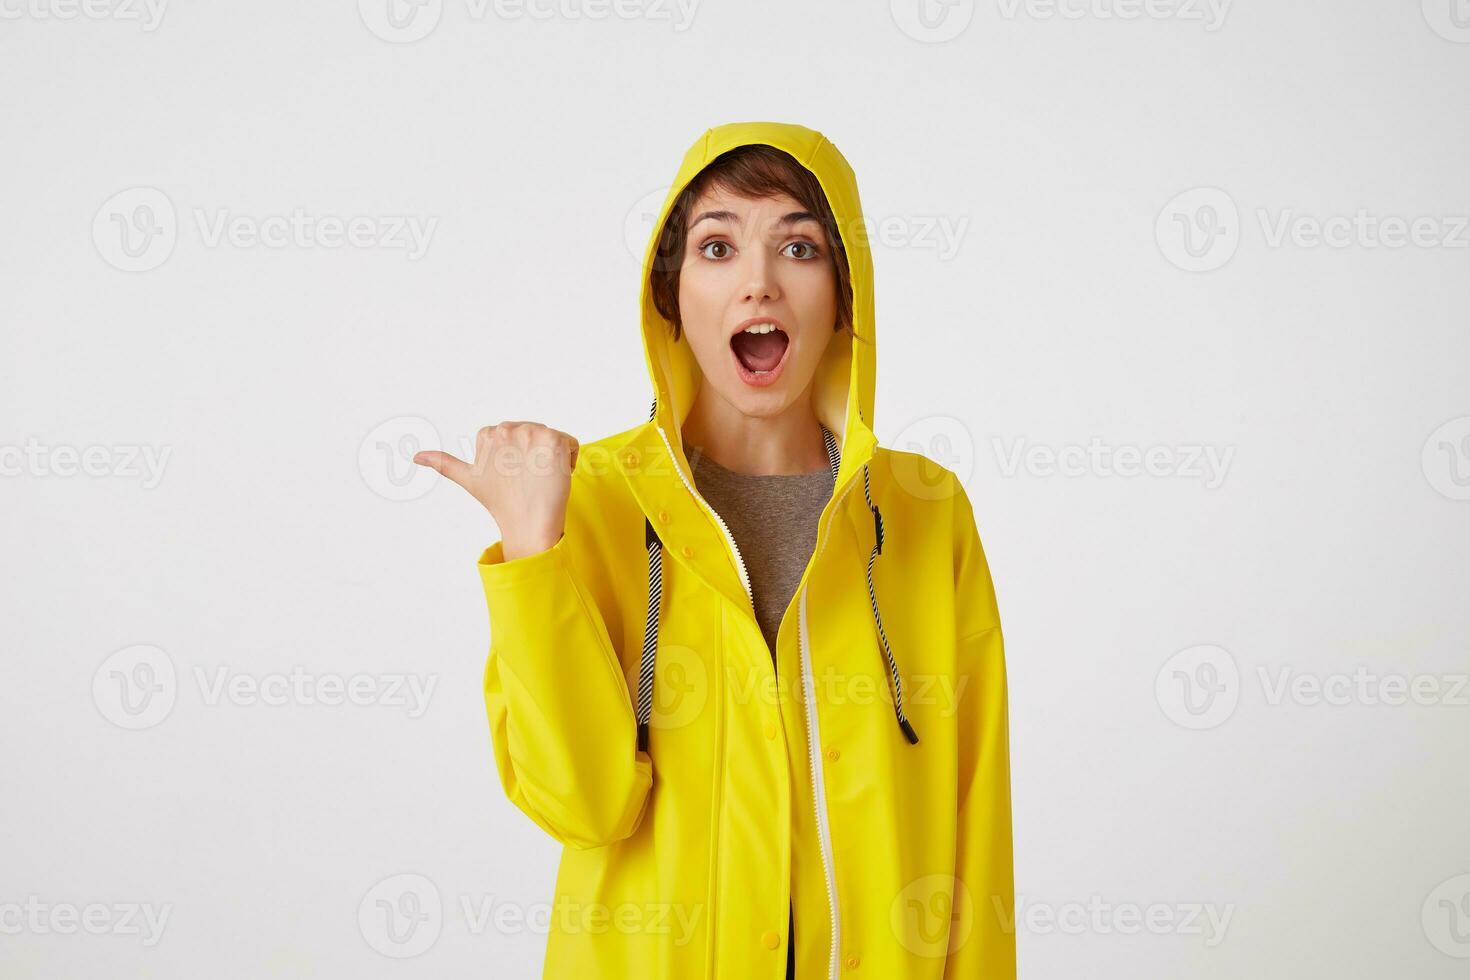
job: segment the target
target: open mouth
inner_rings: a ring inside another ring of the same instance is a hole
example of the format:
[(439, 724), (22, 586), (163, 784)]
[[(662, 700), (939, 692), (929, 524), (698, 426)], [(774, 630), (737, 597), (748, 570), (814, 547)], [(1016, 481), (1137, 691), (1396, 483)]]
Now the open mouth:
[(742, 378), (749, 384), (761, 386), (773, 383), (782, 371), (790, 347), (789, 336), (782, 330), (771, 323), (761, 323), (736, 333), (729, 342)]

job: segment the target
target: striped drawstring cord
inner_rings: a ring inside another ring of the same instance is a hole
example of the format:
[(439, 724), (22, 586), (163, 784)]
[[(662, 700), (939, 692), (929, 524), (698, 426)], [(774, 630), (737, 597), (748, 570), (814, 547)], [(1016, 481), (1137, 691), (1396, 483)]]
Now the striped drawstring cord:
[[(644, 639), (640, 668), (636, 717), (638, 749), (647, 752), (648, 746), (658, 629), (662, 595), (662, 545), (650, 520), (645, 516), (645, 544), (648, 555), (648, 600)], [(875, 544), (866, 564), (866, 575), (870, 606), (887, 664), (894, 697), (894, 709), (898, 725), (910, 744), (918, 744), (918, 736), (903, 712), (901, 675), (881, 621), (872, 575), (874, 562), (882, 550), (884, 531), (880, 510), (872, 501), (868, 465), (863, 466), (864, 493), (867, 505), (874, 517)], [(841, 459), (835, 437), (825, 425), (821, 425), (824, 443), (835, 483)], [(649, 415), (651, 421), (656, 412), (656, 399)]]
[[(645, 541), (648, 565), (648, 598), (644, 640), (641, 658), (636, 710), (638, 751), (648, 752), (658, 623), (660, 616), (662, 585), (662, 563), (661, 544), (650, 520), (645, 516)], [(655, 418), (658, 398), (654, 397), (649, 414), (649, 422)]]
[(648, 603), (639, 679), (637, 709), (637, 746), (639, 751), (648, 751), (657, 635), (662, 589), (662, 566), (661, 543), (654, 530), (652, 523), (645, 516), (645, 542), (648, 555)]
[(877, 556), (881, 553), (884, 537), (883, 524), (879, 508), (873, 503), (870, 491), (868, 465), (863, 466), (864, 491), (868, 507), (873, 512), (875, 532), (875, 544), (866, 564), (866, 575), (871, 608), (888, 666), (894, 692), (894, 708), (898, 724), (910, 744), (918, 744), (919, 738), (904, 713), (902, 705), (902, 688), (899, 670), (881, 621), (872, 576), (872, 569)]
[[(910, 744), (917, 744), (918, 736), (903, 712), (902, 701), (902, 683), (898, 667), (881, 621), (872, 574), (873, 566), (877, 556), (881, 553), (884, 539), (884, 530), (880, 510), (874, 503), (871, 495), (868, 464), (863, 465), (863, 483), (866, 502), (874, 517), (875, 545), (866, 563), (866, 576), (870, 605), (889, 671), (894, 697), (894, 708), (898, 724)], [(832, 433), (823, 425), (823, 434), (835, 483), (840, 461), (840, 452)]]

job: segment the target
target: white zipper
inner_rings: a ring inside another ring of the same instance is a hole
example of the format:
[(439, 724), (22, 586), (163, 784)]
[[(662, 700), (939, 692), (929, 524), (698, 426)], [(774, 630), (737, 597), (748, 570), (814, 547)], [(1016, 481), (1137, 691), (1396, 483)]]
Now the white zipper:
[(814, 695), (814, 681), (808, 648), (806, 608), (806, 588), (803, 587), (799, 603), (800, 660), (802, 669), (810, 767), (821, 855), (826, 886), (831, 934), (828, 977), (833, 980), (837, 977), (840, 945), (840, 918), (836, 893), (830, 830), (828, 823), (820, 753), (815, 749), (821, 742)]
[(674, 455), (668, 438), (661, 426), (655, 425), (664, 443), (671, 462), (682, 483), (709, 514), (713, 516), (719, 525), (724, 535), (738, 566), (739, 575), (754, 613), (753, 593), (745, 563), (731, 532), (723, 519), (704, 499), (685, 476)]
[[(807, 585), (803, 584), (799, 601), (799, 644), (808, 739), (808, 748), (815, 813), (828, 898), (831, 940), (829, 955), (829, 980), (837, 980), (840, 966), (841, 933), (840, 910), (836, 891), (835, 868), (821, 761), (820, 732), (814, 693), (815, 684), (810, 655), (806, 605)], [(843, 500), (856, 481), (851, 478), (834, 505), (828, 529)], [(824, 550), (827, 539), (824, 535), (813, 560)]]

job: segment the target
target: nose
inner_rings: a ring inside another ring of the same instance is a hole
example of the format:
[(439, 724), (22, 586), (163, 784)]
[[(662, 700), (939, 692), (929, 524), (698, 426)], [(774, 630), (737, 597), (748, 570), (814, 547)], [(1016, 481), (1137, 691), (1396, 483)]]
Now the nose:
[(758, 304), (764, 301), (773, 301), (780, 298), (780, 289), (777, 281), (775, 262), (765, 248), (748, 249), (742, 257), (744, 264), (744, 282), (741, 299), (747, 303)]

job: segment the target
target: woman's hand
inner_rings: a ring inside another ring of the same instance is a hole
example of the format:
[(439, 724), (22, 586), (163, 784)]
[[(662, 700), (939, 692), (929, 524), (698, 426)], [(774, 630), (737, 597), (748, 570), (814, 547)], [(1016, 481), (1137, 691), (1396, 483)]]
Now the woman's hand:
[(432, 468), (465, 489), (488, 510), (503, 536), (503, 556), (506, 561), (544, 551), (557, 543), (564, 531), (572, 474), (580, 444), (571, 435), (535, 422), (511, 421), (481, 428), (477, 434), (474, 463), (468, 463), (448, 453), (432, 450), (416, 453), (413, 462)]

